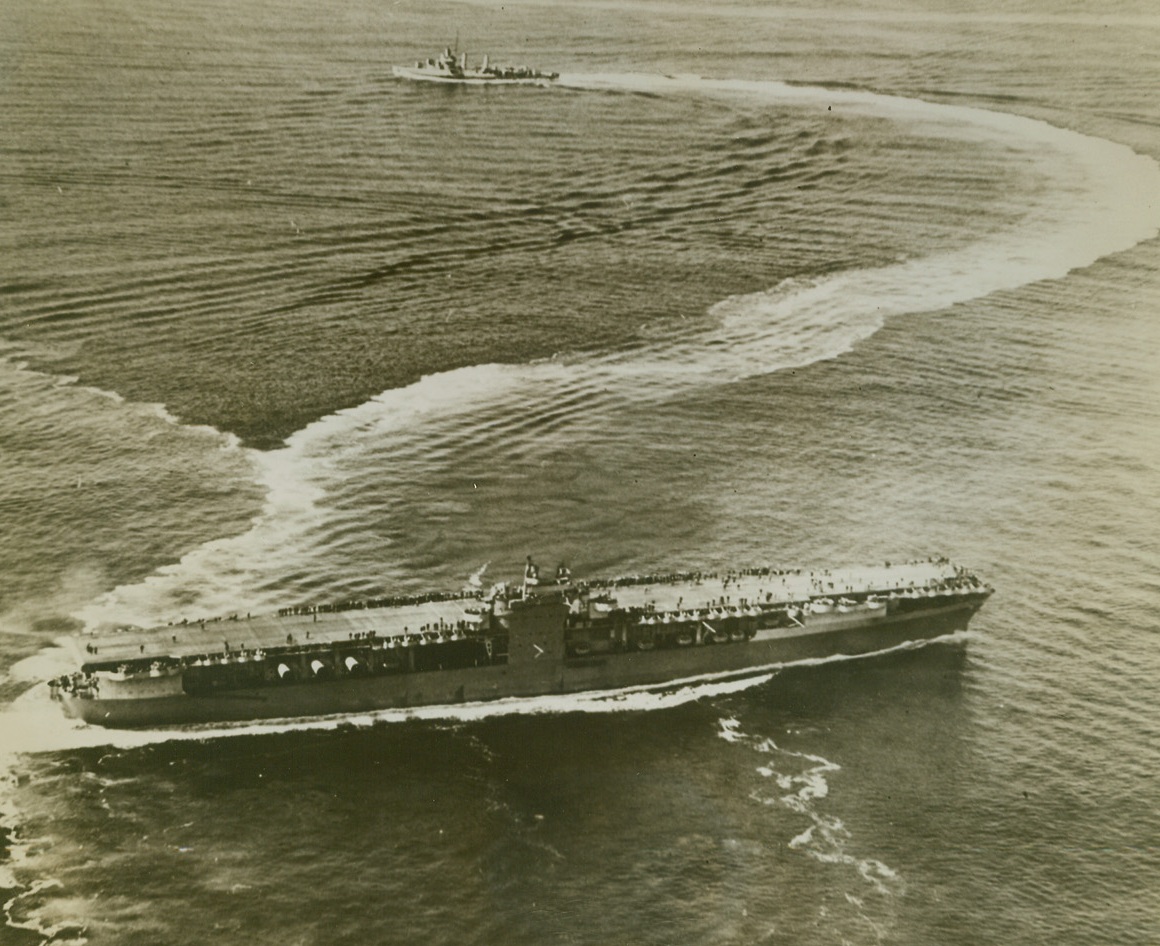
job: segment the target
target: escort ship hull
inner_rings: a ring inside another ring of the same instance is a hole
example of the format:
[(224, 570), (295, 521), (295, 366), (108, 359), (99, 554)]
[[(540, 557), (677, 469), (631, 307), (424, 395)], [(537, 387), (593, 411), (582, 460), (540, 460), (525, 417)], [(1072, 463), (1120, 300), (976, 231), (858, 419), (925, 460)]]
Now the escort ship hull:
[(555, 72), (544, 72), (525, 66), (498, 65), (490, 64), (486, 55), (479, 67), (468, 67), (466, 52), (456, 57), (448, 47), (438, 57), (416, 62), (414, 67), (396, 65), (391, 68), (395, 77), (416, 81), (463, 85), (549, 85), (559, 77)]
[[(645, 583), (536, 587), (491, 597), (438, 596), (380, 607), (355, 606), (341, 610), (291, 609), (271, 618), (181, 625), (91, 639), (85, 644), (81, 672), (52, 686), (68, 714), (103, 727), (136, 727), (314, 716), (669, 684), (693, 679), (743, 677), (791, 660), (869, 653), (962, 630), (991, 592), (972, 576), (941, 562), (895, 567), (887, 582), (835, 571), (818, 574), (752, 572), (729, 579), (660, 579)], [(223, 633), (251, 638), (240, 645), (219, 639)], [(220, 652), (193, 654), (205, 648), (212, 635)]]
[(473, 72), (456, 74), (419, 66), (414, 67), (392, 66), (392, 72), (395, 77), (415, 81), (474, 86), (521, 85), (548, 86), (558, 78), (555, 74), (538, 73), (514, 76), (507, 76)]

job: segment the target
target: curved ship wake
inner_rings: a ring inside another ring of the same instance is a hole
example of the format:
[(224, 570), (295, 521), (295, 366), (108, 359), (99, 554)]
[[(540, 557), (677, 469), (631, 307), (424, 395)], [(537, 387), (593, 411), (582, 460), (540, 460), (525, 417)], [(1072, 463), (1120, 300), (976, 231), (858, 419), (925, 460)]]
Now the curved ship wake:
[[(1041, 279), (1054, 278), (1156, 234), (1156, 210), (1135, 197), (1160, 179), (1156, 163), (1122, 146), (1012, 115), (863, 93), (791, 87), (780, 83), (631, 76), (562, 76), (558, 82), (569, 87), (667, 95), (723, 96), (757, 104), (778, 103), (884, 116), (930, 135), (1001, 144), (1025, 170), (1047, 182), (1039, 191), (1051, 197), (1031, 201), (1017, 224), (963, 248), (881, 268), (850, 272), (723, 300), (712, 310), (716, 326), (623, 352), (521, 365), (479, 365), (429, 377), (313, 423), (292, 436), (283, 450), (249, 453), (267, 488), (267, 507), (244, 534), (208, 543), (138, 584), (118, 588), (78, 613), (92, 627), (114, 623), (157, 625), (179, 613), (202, 615), (269, 610), (286, 598), (285, 574), (309, 575), (333, 549), (318, 539), (320, 531), (335, 535), (356, 527), (360, 511), (334, 505), (347, 480), (368, 469), (406, 469), (408, 458), (464, 447), (463, 418), (484, 434), (466, 446), (483, 451), (487, 442), (502, 442), (508, 452), (598, 426), (619, 410), (671, 398), (687, 391), (836, 357), (878, 329), (889, 315), (935, 310)], [(583, 404), (582, 412), (560, 409)]]
[[(705, 386), (726, 384), (839, 356), (875, 332), (893, 315), (941, 310), (997, 292), (1059, 277), (1157, 234), (1158, 209), (1137, 196), (1160, 189), (1160, 167), (1121, 145), (1010, 114), (860, 92), (798, 87), (776, 82), (626, 75), (562, 75), (558, 84), (571, 88), (665, 95), (710, 95), (761, 106), (775, 104), (881, 117), (902, 123), (914, 133), (997, 145), (1035, 185), (1018, 222), (964, 247), (879, 268), (842, 272), (807, 282), (791, 280), (764, 291), (724, 299), (711, 310), (715, 325), (707, 330), (690, 329), (628, 351), (511, 365), (484, 364), (433, 375), (317, 421), (290, 437), (285, 448), (251, 455), (267, 494), (267, 506), (245, 534), (204, 544), (139, 584), (120, 587), (78, 613), (91, 626), (110, 623), (157, 624), (174, 616), (269, 610), (287, 597), (286, 575), (325, 574), (333, 538), (357, 527), (362, 511), (340, 501), (347, 483), (366, 477), (368, 469), (402, 495), (408, 488), (405, 471), (410, 460), (470, 448), (486, 461), (502, 442), (505, 456), (518, 456), (583, 435), (607, 436), (607, 419), (626, 409), (664, 401)], [(467, 417), (475, 434), (463, 432)]]

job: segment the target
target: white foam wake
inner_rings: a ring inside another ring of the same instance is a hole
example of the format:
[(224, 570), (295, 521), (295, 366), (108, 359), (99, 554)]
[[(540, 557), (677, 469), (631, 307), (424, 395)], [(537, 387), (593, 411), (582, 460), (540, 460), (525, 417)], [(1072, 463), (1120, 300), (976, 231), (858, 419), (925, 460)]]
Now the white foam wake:
[[(734, 718), (719, 719), (719, 735), (729, 742), (743, 746), (764, 757), (766, 761), (756, 767), (757, 774), (777, 785), (778, 792), (770, 796), (756, 790), (751, 797), (765, 805), (776, 805), (805, 818), (809, 822), (802, 831), (787, 841), (787, 847), (802, 851), (820, 863), (850, 866), (877, 894), (888, 895), (896, 893), (901, 883), (898, 873), (878, 859), (858, 856), (850, 851), (853, 839), (850, 832), (839, 818), (822, 810), (818, 803), (829, 796), (829, 776), (842, 770), (838, 764), (815, 754), (783, 748), (772, 737), (748, 735), (742, 731), (740, 722)], [(860, 909), (862, 905), (854, 897), (852, 901)]]
[(393, 709), (309, 718), (279, 719), (165, 729), (118, 730), (92, 726), (66, 718), (43, 686), (34, 688), (0, 712), (0, 731), (7, 735), (0, 749), (0, 773), (13, 772), (15, 761), (20, 755), (101, 747), (131, 749), (163, 742), (197, 741), (298, 732), (364, 729), (379, 725), (421, 721), (451, 723), (473, 722), (497, 717), (555, 715), (571, 713), (605, 714), (654, 711), (739, 692), (769, 682), (772, 671), (739, 678), (687, 680), (659, 687), (630, 687), (612, 691), (502, 699), (485, 702)]
[[(27, 529), (51, 530), (53, 517), (41, 513), (67, 507), (78, 510), (71, 528), (79, 528), (84, 513), (114, 517), (103, 496), (116, 493), (116, 484), (134, 482), (141, 491), (173, 488), (180, 478), (140, 462), (142, 456), (162, 452), (174, 468), (194, 470), (218, 483), (247, 483), (253, 478), (249, 457), (237, 437), (203, 425), (182, 424), (160, 404), (128, 401), (115, 392), (78, 384), (76, 378), (30, 367), (30, 361), (49, 361), (60, 355), (50, 350), (0, 340), (0, 408), (5, 411), (0, 431), (0, 461), (4, 465), (5, 500), (21, 511)], [(10, 580), (4, 609), (0, 610), (0, 633), (12, 637), (41, 633), (31, 630), (47, 614), (69, 613), (86, 605), (108, 583), (102, 562), (94, 558), (82, 562), (66, 554), (54, 581), (34, 599), (24, 598)], [(20, 529), (4, 537), (14, 553), (22, 549)], [(73, 541), (63, 519), (56, 526), (61, 543)]]

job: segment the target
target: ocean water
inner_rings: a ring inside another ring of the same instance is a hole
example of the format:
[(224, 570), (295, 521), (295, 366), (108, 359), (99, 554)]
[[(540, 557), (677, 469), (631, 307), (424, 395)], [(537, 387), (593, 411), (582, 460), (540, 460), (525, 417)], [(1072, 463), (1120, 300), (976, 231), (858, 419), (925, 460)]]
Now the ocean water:
[[(903, 944), (1147, 944), (1160, 928), (1159, 467), (1160, 20), (1149, 4), (1016, 2), (1000, 13), (946, 3), (706, 4), (690, 2), (345, 3), (16, 2), (0, 7), (0, 879), (4, 942), (122, 944)], [(789, 666), (749, 683), (209, 730), (109, 734), (62, 721), (38, 682), (61, 671), (61, 635), (104, 623), (151, 623), (361, 596), (459, 587), (473, 575), (508, 578), (530, 552), (585, 574), (773, 563), (821, 565), (943, 554), (977, 569), (998, 591), (959, 639), (865, 659)], [(390, 69), (458, 39), (459, 48), (562, 72), (557, 88), (440, 89), (393, 80)]]

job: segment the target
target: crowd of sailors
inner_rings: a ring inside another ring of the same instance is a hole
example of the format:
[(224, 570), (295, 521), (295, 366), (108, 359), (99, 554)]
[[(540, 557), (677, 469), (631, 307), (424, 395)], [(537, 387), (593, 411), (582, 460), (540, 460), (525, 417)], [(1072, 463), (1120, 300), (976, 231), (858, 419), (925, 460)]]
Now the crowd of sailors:
[[(791, 568), (776, 566), (756, 566), (722, 571), (690, 571), (657, 573), (622, 576), (610, 579), (594, 579), (577, 583), (577, 588), (607, 588), (688, 583), (702, 584), (708, 582), (721, 581), (723, 585), (736, 584), (743, 578), (768, 577), (785, 579), (808, 575), (812, 581), (822, 583), (843, 572), (826, 569), (815, 571), (808, 571), (799, 567)], [(912, 567), (931, 564), (943, 567), (952, 565), (948, 559), (942, 556), (932, 556), (925, 559), (915, 559), (900, 563), (884, 562), (885, 569)], [(964, 577), (970, 573), (962, 566), (954, 566), (956, 577)]]
[(84, 671), (78, 671), (71, 674), (60, 676), (49, 681), (50, 693), (54, 696), (60, 693), (99, 696), (99, 679), (96, 673)]
[(401, 595), (363, 599), (352, 599), (340, 602), (286, 607), (277, 611), (278, 616), (308, 615), (320, 613), (330, 613), (359, 610), (412, 606), (435, 602), (445, 602), (478, 598), (478, 592), (470, 589), (457, 592), (435, 592), (411, 595)]
[[(831, 591), (845, 593), (874, 590), (868, 581), (861, 589), (849, 581), (839, 587), (833, 580), (835, 573), (829, 569), (807, 572), (800, 568), (784, 568), (775, 566), (751, 567), (718, 571), (692, 571), (639, 574), (606, 579), (590, 579), (573, 582), (570, 568), (563, 562), (558, 565), (551, 583), (542, 578), (540, 568), (529, 555), (525, 563), (524, 588), (534, 590), (538, 587), (566, 585), (580, 595), (588, 591), (645, 585), (669, 585), (721, 581), (723, 588), (737, 584), (741, 578), (767, 577), (784, 579), (805, 574), (810, 575), (811, 589), (821, 593)], [(319, 604), (305, 604), (281, 608), (276, 613), (281, 617), (413, 606), (431, 603), (477, 600), (481, 597), (479, 590), (466, 589), (459, 591), (387, 596)], [(941, 556), (901, 563), (904, 567), (923, 564), (950, 565), (949, 560)], [(508, 589), (504, 583), (495, 584), (486, 597), (506, 594)], [(956, 566), (956, 577), (969, 576), (965, 569)], [(885, 568), (901, 566), (886, 561)], [(238, 620), (238, 615), (231, 615), (229, 620)], [(928, 584), (943, 580), (931, 578)]]
[[(628, 610), (639, 616), (639, 623), (657, 623), (653, 615), (660, 615), (663, 622), (734, 617), (756, 617), (774, 610), (781, 610), (793, 617), (803, 612), (824, 613), (831, 610), (848, 611), (860, 606), (873, 610), (884, 607), (888, 600), (909, 600), (981, 593), (986, 587), (973, 575), (965, 574), (948, 579), (932, 579), (922, 582), (909, 581), (906, 585), (883, 591), (872, 582), (858, 588), (852, 583), (836, 585), (821, 578), (811, 579), (811, 593), (806, 599), (777, 597), (773, 591), (761, 591), (756, 598), (740, 597), (735, 603), (730, 595), (715, 596), (699, 607), (685, 608), (683, 598), (678, 598), (675, 608), (658, 610), (653, 601)], [(823, 585), (841, 597), (828, 596), (822, 589)]]

